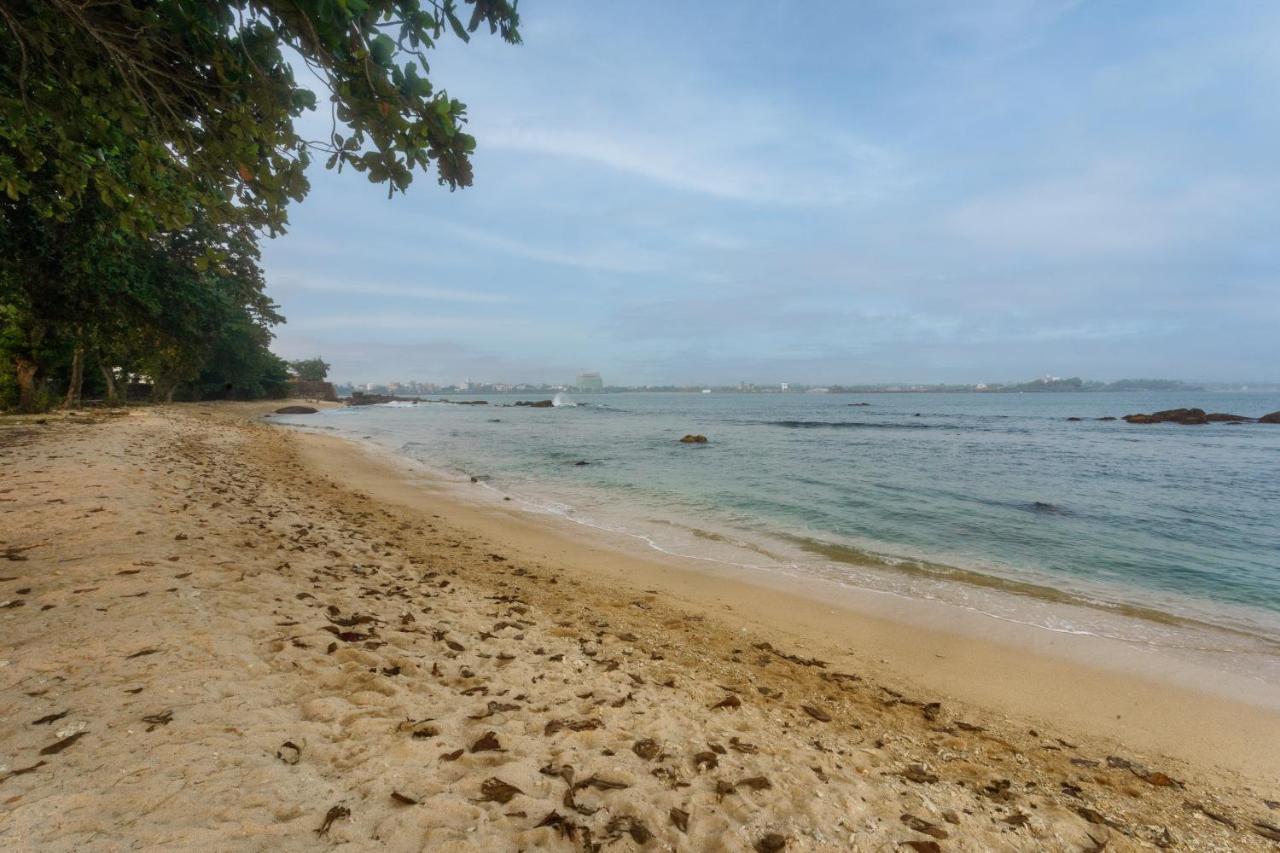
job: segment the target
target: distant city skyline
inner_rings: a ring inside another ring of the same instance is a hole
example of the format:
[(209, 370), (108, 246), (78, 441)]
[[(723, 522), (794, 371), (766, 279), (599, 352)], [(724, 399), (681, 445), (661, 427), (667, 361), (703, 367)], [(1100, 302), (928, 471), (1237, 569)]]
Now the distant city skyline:
[[(360, 174), (312, 170), (309, 202), (291, 211), (290, 233), (263, 246), (268, 289), (290, 321), (278, 330), (277, 350), (288, 359), (322, 353), (337, 376), (389, 382), (399, 376), (568, 382), (586, 365), (616, 384), (731, 384), (740, 380), (973, 382), (1013, 375), (1176, 376), (1198, 381), (1280, 379), (1274, 332), (1280, 325), (1280, 110), (1280, 4), (1258, 0), (1131, 4), (1046, 0), (824, 4), (706, 2), (661, 14), (648, 6), (570, 1), (522, 8), (524, 45), (516, 49), (489, 38), (444, 45), (432, 61), (433, 80), (466, 103), (477, 147), (475, 187), (450, 194), (420, 175), (405, 195), (389, 200)], [(328, 113), (309, 116), (321, 136)]]

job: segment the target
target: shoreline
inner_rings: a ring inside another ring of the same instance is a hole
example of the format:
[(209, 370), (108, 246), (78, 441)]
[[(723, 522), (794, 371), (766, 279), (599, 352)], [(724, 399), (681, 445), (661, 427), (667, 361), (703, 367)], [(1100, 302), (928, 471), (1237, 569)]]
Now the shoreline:
[[(1262, 780), (1273, 778), (1280, 754), (1280, 687), (1136, 647), (1127, 641), (1092, 635), (1063, 635), (1036, 625), (1012, 623), (986, 613), (968, 612), (951, 604), (826, 583), (813, 578), (754, 571), (749, 576), (694, 558), (640, 553), (608, 531), (556, 516), (509, 508), (496, 500), (476, 501), (459, 492), (478, 486), (446, 480), (426, 465), (360, 439), (294, 429), (302, 439), (302, 456), (319, 473), (345, 482), (378, 499), (421, 511), (430, 507), (461, 528), (523, 555), (551, 560), (587, 582), (658, 588), (683, 602), (716, 612), (730, 626), (785, 632), (790, 640), (891, 680), (911, 671), (910, 689), (941, 689), (949, 698), (1100, 733), (1137, 748), (1203, 764), (1219, 764)], [(877, 648), (874, 660), (841, 649)], [(1214, 719), (1214, 731), (1205, 731), (1205, 719)], [(986, 678), (992, 671), (1002, 673), (998, 682)]]
[(1116, 674), (983, 636), (962, 637), (901, 619), (884, 600), (866, 612), (627, 551), (545, 519), (457, 500), (457, 487), (417, 475), (344, 439), (281, 429), (258, 420), (277, 402), (176, 405), (0, 427), (0, 803), (0, 847), (25, 850), (172, 848), (303, 851), (332, 848), (475, 851), (560, 850), (746, 850), (1137, 851), (1170, 844), (1189, 850), (1271, 850), (1280, 838), (1277, 714), (1149, 679)]
[(605, 487), (550, 478), (536, 482), (504, 478), (501, 458), (474, 468), (437, 467), (419, 440), (399, 449), (390, 439), (397, 433), (373, 436), (338, 425), (309, 425), (297, 418), (290, 425), (361, 442), (401, 464), (420, 465), (428, 476), (462, 486), (455, 494), (467, 504), (477, 503), (476, 486), (463, 486), (471, 475), (492, 470), (497, 479), (479, 475), (479, 487), (526, 509), (560, 528), (577, 527), (586, 536), (603, 536), (625, 551), (643, 550), (655, 559), (673, 559), (696, 568), (715, 566), (752, 575), (760, 572), (784, 574), (803, 586), (835, 586), (853, 595), (892, 596), (939, 601), (1004, 622), (1021, 623), (1062, 634), (1092, 635), (1195, 659), (1201, 669), (1232, 668), (1255, 700), (1280, 708), (1280, 623), (1273, 612), (1260, 605), (1161, 586), (1126, 584), (1119, 580), (977, 561), (968, 556), (788, 528), (749, 527), (713, 513), (685, 518), (621, 501)]

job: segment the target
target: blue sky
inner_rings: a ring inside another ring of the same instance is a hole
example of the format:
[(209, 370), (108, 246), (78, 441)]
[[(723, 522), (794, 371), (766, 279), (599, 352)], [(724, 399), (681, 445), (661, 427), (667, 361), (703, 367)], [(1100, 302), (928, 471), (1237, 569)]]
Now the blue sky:
[(358, 175), (312, 169), (312, 195), (292, 210), (290, 232), (264, 247), (269, 289), (290, 321), (278, 330), (277, 351), (288, 358), (322, 354), (340, 381), (568, 381), (581, 369), (599, 369), (609, 383), (996, 381), (1044, 374), (1280, 381), (1280, 2), (1027, 0), (629, 4), (525, 0), (520, 48), (484, 36), (437, 52), (432, 80), (469, 104), (470, 130), (479, 138), (475, 186), (453, 194), (422, 177), (394, 200)]

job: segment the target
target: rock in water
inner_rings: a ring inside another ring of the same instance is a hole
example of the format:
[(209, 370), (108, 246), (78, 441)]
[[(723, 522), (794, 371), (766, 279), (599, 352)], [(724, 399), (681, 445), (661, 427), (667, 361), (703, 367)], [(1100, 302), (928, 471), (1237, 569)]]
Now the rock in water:
[(1275, 424), (1280, 424), (1280, 411), (1269, 413), (1264, 415), (1258, 419), (1258, 423)]
[(704, 444), (709, 442), (706, 436), (699, 434), (685, 434), (680, 440), (680, 442), (688, 444)]
[(1127, 415), (1123, 418), (1126, 422), (1134, 424), (1175, 423), (1183, 425), (1201, 425), (1210, 423), (1204, 410), (1197, 408), (1180, 408), (1176, 409), (1158, 411), (1151, 414), (1137, 414)]
[(274, 414), (288, 415), (313, 414), (319, 411), (315, 408), (308, 406), (294, 405), (296, 406), (287, 406), (276, 410)]

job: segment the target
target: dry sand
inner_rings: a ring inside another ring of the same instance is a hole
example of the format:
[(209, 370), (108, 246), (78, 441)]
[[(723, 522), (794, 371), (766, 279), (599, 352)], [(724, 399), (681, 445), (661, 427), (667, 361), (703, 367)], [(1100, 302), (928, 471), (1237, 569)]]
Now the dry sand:
[(546, 529), (513, 512), (469, 506), (346, 445), (248, 421), (265, 406), (201, 404), (0, 427), (0, 846), (8, 850), (216, 849), (569, 850), (1000, 850), (1277, 849), (1280, 836), (1280, 720), (1275, 711), (971, 637), (965, 639), (630, 555)]

